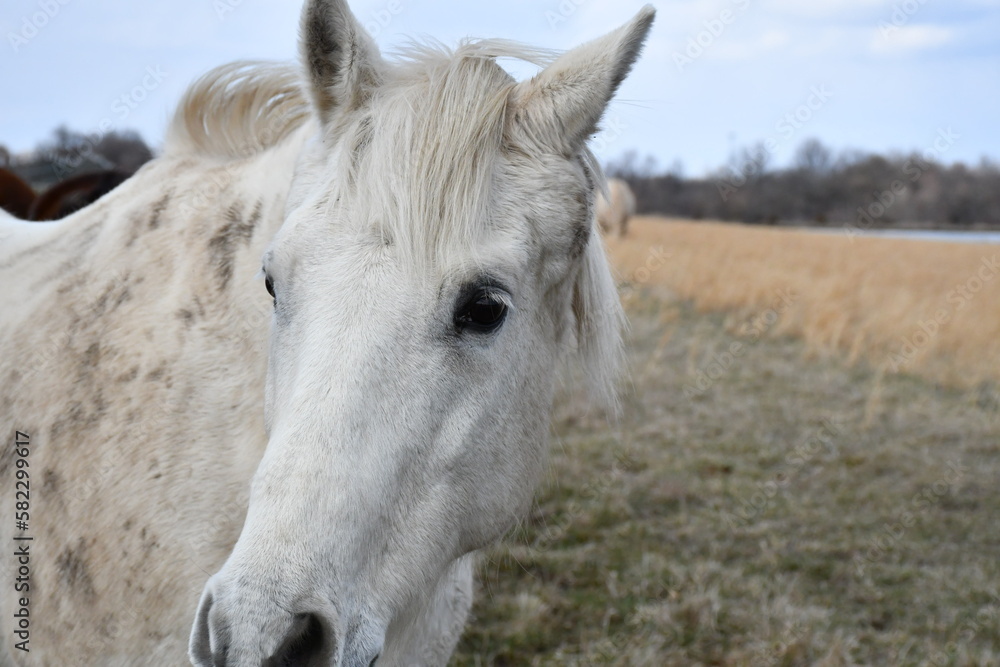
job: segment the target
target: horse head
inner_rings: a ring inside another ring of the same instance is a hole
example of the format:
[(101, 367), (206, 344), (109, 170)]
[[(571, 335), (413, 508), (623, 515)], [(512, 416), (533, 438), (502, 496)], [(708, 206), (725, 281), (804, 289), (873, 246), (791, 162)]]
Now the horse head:
[(289, 195), (285, 222), (263, 257), (263, 281), (274, 302), (265, 407), (268, 445), (252, 482), (247, 520), (232, 554), (204, 589), (191, 637), (190, 654), (195, 665), (325, 665), (414, 664), (400, 650), (461, 558), (499, 539), (527, 509), (543, 465), (557, 366), (570, 351), (581, 355), (599, 391), (611, 386), (620, 352), (621, 308), (594, 224), (593, 206), (599, 171), (585, 144), (639, 53), (655, 14), (649, 6), (619, 30), (550, 60), (536, 77), (519, 83), (495, 62), (497, 57), (540, 58), (539, 53), (498, 40), (463, 44), (454, 51), (416, 46), (400, 60), (385, 60), (342, 0), (310, 0), (303, 13), (301, 50), (314, 119)]

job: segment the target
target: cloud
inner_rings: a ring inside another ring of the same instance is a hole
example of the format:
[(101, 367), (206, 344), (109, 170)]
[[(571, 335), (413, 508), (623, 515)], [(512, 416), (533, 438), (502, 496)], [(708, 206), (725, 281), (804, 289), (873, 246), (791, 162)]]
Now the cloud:
[(948, 27), (933, 25), (917, 25), (901, 26), (890, 25), (882, 27), (874, 34), (870, 45), (873, 53), (880, 54), (906, 54), (940, 47), (952, 42), (954, 38), (954, 31)]
[(770, 12), (778, 12), (783, 14), (805, 18), (844, 18), (848, 16), (867, 13), (874, 9), (882, 8), (886, 3), (882, 0), (813, 0), (809, 2), (803, 2), (799, 0), (765, 0), (762, 4), (763, 8)]
[(715, 49), (708, 52), (708, 56), (724, 60), (748, 60), (778, 49), (787, 45), (791, 41), (788, 33), (782, 30), (770, 29), (749, 39), (742, 40), (736, 39), (721, 42)]

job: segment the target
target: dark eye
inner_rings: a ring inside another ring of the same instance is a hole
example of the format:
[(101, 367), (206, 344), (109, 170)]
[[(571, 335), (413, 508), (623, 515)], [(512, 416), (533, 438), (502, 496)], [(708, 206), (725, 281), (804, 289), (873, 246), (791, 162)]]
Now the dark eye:
[(494, 289), (488, 288), (479, 288), (472, 293), (471, 298), (467, 299), (458, 309), (455, 316), (455, 323), (458, 328), (482, 333), (494, 332), (503, 322), (508, 312), (508, 297)]
[(265, 287), (270, 296), (276, 301), (276, 298), (274, 288), (273, 280), (269, 275), (265, 275)]

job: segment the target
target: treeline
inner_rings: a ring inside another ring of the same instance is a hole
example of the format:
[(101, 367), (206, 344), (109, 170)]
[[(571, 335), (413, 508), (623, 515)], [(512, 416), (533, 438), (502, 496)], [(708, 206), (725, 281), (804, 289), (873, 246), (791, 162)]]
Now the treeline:
[(23, 157), (12, 156), (6, 148), (0, 145), (0, 166), (12, 170), (38, 190), (76, 175), (98, 171), (112, 171), (127, 176), (132, 174), (153, 157), (153, 152), (137, 132), (129, 130), (100, 133), (83, 133), (60, 127), (53, 132), (52, 137), (39, 143), (30, 155)]
[(973, 168), (960, 163), (947, 166), (936, 159), (940, 150), (919, 154), (883, 156), (858, 152), (835, 153), (814, 138), (800, 145), (790, 168), (769, 168), (770, 154), (762, 144), (744, 150), (706, 179), (685, 178), (679, 167), (660, 172), (652, 158), (642, 161), (633, 152), (608, 165), (608, 173), (627, 180), (635, 192), (639, 212), (697, 219), (714, 219), (762, 224), (796, 224), (884, 228), (889, 227), (1000, 228), (1000, 165), (986, 159)]

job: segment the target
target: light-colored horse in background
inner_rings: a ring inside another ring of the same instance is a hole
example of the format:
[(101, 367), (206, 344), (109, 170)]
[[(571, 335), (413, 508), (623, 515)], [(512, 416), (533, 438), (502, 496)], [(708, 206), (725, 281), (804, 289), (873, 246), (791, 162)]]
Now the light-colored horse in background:
[(615, 233), (620, 237), (626, 236), (629, 221), (636, 211), (636, 200), (634, 194), (628, 184), (624, 180), (613, 178), (607, 181), (607, 198), (603, 193), (599, 193), (596, 208), (596, 213), (599, 226), (602, 233), (608, 235)]
[[(0, 457), (0, 489), (14, 490), (14, 429), (30, 434), (30, 542), (30, 654), (15, 649), (10, 623), (21, 602), (12, 592), (14, 558), (1, 558), (0, 663), (7, 665), (178, 665), (189, 657), (195, 665), (444, 665), (455, 647), (471, 604), (473, 555), (508, 531), (528, 506), (544, 459), (557, 364), (573, 351), (584, 360), (597, 392), (610, 389), (620, 354), (621, 308), (594, 223), (595, 160), (585, 147), (608, 103), (638, 55), (655, 13), (648, 7), (622, 29), (561, 55), (530, 81), (515, 82), (494, 60), (502, 56), (541, 61), (540, 53), (499, 40), (464, 44), (453, 51), (419, 46), (395, 61), (385, 60), (342, 0), (310, 0), (302, 22), (303, 69), (263, 64), (222, 67), (192, 87), (178, 111), (163, 155), (98, 203), (59, 222), (26, 224), (0, 218), (0, 421), (6, 430)], [(14, 545), (12, 513), (5, 511), (0, 538)]]

